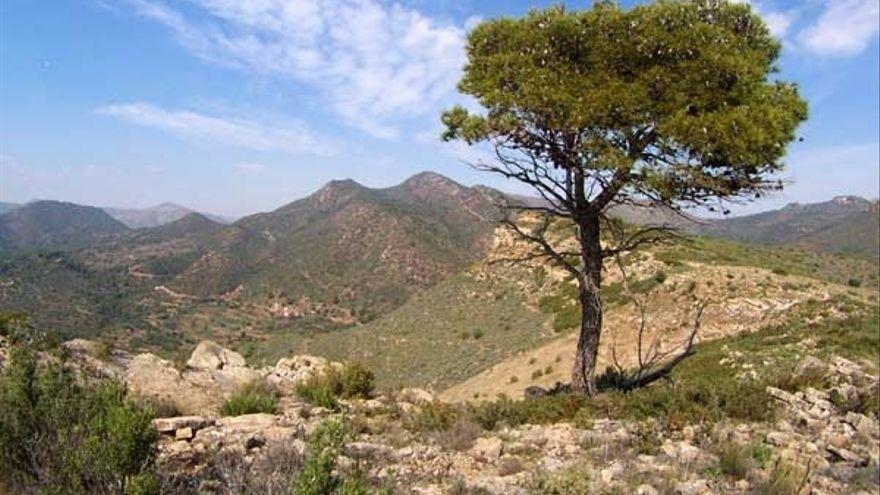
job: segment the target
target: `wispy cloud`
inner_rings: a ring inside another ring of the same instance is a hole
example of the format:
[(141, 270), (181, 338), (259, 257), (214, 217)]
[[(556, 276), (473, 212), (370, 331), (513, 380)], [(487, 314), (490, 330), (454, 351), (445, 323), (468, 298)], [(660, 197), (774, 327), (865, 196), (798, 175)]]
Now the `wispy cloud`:
[(267, 167), (263, 164), (251, 162), (245, 162), (243, 163), (236, 163), (233, 167), (236, 173), (244, 175), (252, 175), (259, 174), (266, 171)]
[(114, 117), (129, 123), (161, 130), (180, 137), (206, 143), (217, 143), (236, 146), (261, 151), (277, 151), (292, 154), (308, 154), (322, 156), (334, 155), (336, 151), (335, 144), (307, 128), (303, 123), (297, 122), (284, 127), (278, 127), (254, 121), (230, 117), (212, 116), (185, 110), (167, 110), (149, 103), (137, 102), (114, 104), (101, 107), (96, 110), (99, 114)]
[(802, 46), (816, 54), (831, 56), (837, 55), (842, 56), (854, 55), (863, 51), (880, 30), (880, 2), (876, 0), (825, 0), (823, 10), (814, 23), (799, 33), (798, 40)]
[(215, 64), (308, 85), (324, 96), (333, 110), (349, 124), (380, 137), (395, 137), (403, 120), (435, 111), (444, 100), (452, 95), (464, 61), (465, 26), (441, 24), (415, 10), (398, 4), (388, 5), (371, 0), (190, 0), (195, 7), (186, 14), (157, 0), (129, 0), (140, 14), (167, 26), (179, 43), (196, 56)]

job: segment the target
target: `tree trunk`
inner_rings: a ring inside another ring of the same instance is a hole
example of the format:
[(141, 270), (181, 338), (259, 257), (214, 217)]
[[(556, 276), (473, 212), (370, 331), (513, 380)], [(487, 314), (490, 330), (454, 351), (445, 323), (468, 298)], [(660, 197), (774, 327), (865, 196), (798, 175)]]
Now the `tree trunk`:
[(603, 310), (600, 295), (602, 264), (599, 219), (598, 215), (589, 215), (578, 222), (579, 238), (583, 268), (583, 275), (579, 281), (579, 303), (581, 307), (581, 320), (580, 333), (572, 373), (572, 387), (574, 391), (592, 396), (596, 394), (595, 373), (596, 363), (602, 327)]

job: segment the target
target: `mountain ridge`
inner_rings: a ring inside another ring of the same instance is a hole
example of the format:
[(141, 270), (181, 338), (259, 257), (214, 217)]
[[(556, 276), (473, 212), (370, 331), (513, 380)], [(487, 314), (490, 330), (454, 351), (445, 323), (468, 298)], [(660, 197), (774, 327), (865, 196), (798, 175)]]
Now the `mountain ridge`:
[(93, 243), (105, 237), (127, 231), (128, 227), (114, 219), (100, 208), (72, 203), (48, 200), (42, 200), (29, 203), (19, 207), (0, 216), (0, 250), (39, 249), (82, 246)]

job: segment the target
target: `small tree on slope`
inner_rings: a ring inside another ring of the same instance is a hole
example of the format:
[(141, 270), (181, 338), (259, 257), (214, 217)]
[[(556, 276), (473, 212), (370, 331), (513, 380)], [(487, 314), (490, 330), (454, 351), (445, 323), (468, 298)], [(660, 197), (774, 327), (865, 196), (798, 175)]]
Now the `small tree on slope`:
[[(615, 205), (649, 205), (677, 212), (686, 207), (723, 207), (726, 202), (753, 200), (768, 190), (782, 187), (773, 177), (782, 169), (786, 145), (794, 139), (797, 126), (807, 118), (807, 107), (796, 86), (773, 78), (780, 47), (762, 20), (746, 5), (717, 0), (662, 1), (625, 10), (610, 2), (599, 2), (587, 11), (570, 12), (561, 7), (532, 12), (521, 19), (502, 18), (482, 23), (468, 35), (466, 64), (458, 90), (474, 97), (486, 111), (477, 114), (458, 106), (443, 113), (444, 138), (474, 144), (487, 141), (495, 150), (495, 159), (474, 166), (529, 185), (546, 201), (540, 206), (521, 206), (544, 220), (528, 228), (511, 221), (507, 224), (521, 237), (534, 243), (540, 253), (566, 269), (578, 282), (582, 318), (572, 377), (573, 389), (589, 394), (596, 393), (594, 373), (602, 325), (601, 288), (603, 260), (632, 250), (663, 237), (667, 230), (655, 227), (636, 229), (614, 243), (600, 242), (600, 231), (610, 223), (606, 213)], [(578, 249), (567, 252), (547, 241), (547, 225), (559, 219), (570, 221), (576, 230)]]

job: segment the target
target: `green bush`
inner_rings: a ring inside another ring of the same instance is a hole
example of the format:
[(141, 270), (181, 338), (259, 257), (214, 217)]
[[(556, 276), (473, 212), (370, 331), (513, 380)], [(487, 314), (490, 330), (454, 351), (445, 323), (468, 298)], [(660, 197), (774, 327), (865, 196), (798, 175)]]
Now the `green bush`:
[(358, 363), (351, 363), (346, 365), (340, 370), (334, 367), (329, 368), (324, 374), (314, 376), (298, 385), (296, 391), (301, 398), (313, 404), (330, 409), (336, 409), (338, 405), (337, 398), (347, 399), (354, 398), (368, 398), (373, 394), (375, 377), (373, 373)]
[(861, 287), (862, 283), (862, 280), (858, 278), (849, 278), (847, 282), (848, 286), (856, 288)]
[(719, 456), (719, 467), (722, 473), (736, 479), (744, 479), (749, 476), (755, 467), (755, 462), (748, 447), (731, 443), (723, 448)]
[(142, 495), (158, 493), (150, 472), (154, 458), (153, 443), (155, 439), (151, 413), (128, 398), (124, 386), (112, 381), (82, 384), (61, 364), (39, 362), (35, 351), (31, 347), (15, 345), (11, 350), (9, 361), (0, 375), (0, 484), (19, 494), (133, 494)]
[(352, 438), (352, 434), (347, 425), (338, 420), (327, 420), (318, 426), (307, 440), (308, 457), (296, 481), (294, 493), (298, 495), (390, 495), (390, 491), (372, 488), (364, 479), (362, 473), (358, 470), (348, 473), (343, 473), (336, 464), (336, 459), (341, 454), (344, 443)]
[(254, 381), (241, 387), (231, 395), (222, 406), (220, 411), (222, 416), (237, 416), (246, 414), (261, 413), (275, 413), (277, 409), (278, 399), (277, 392), (272, 387), (265, 383), (260, 381)]
[(757, 485), (754, 490), (754, 495), (797, 495), (801, 490), (804, 479), (805, 473), (795, 467), (777, 460), (768, 478)]

